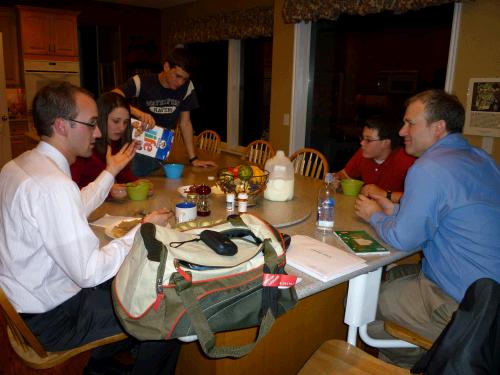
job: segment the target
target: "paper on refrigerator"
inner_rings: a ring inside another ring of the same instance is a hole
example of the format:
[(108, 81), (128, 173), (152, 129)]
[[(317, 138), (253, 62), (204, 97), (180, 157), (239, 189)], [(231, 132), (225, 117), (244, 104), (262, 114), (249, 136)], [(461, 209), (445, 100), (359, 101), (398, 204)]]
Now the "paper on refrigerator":
[(359, 257), (346, 251), (304, 235), (295, 235), (291, 237), (291, 242), (286, 254), (288, 264), (309, 275), (321, 281), (326, 282), (365, 267), (367, 262)]

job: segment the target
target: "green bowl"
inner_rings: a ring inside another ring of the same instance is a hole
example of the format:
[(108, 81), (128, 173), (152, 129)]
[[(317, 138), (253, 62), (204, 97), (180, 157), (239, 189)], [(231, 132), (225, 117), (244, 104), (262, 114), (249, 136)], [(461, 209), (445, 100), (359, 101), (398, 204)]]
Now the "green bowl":
[(138, 201), (139, 200), (145, 200), (148, 196), (149, 191), (150, 187), (150, 184), (146, 182), (140, 182), (138, 183), (131, 183), (127, 184), (127, 192), (130, 199)]
[(363, 186), (364, 182), (360, 180), (350, 179), (345, 179), (341, 181), (341, 184), (344, 195), (353, 196), (357, 196), (361, 190), (362, 186)]

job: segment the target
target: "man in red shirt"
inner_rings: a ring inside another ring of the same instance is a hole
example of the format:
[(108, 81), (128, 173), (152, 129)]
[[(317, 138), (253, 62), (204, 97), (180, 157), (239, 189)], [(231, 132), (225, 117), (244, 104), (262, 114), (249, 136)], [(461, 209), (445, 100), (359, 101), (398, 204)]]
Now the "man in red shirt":
[(399, 202), (404, 190), (404, 182), (407, 171), (416, 159), (412, 156), (408, 155), (400, 145), (400, 138), (398, 134), (399, 128), (399, 120), (388, 116), (373, 116), (366, 120), (360, 140), (361, 147), (341, 171), (336, 174), (339, 179), (354, 178), (363, 180), (365, 184), (362, 190), (363, 195), (374, 194), (382, 195), (395, 202)]

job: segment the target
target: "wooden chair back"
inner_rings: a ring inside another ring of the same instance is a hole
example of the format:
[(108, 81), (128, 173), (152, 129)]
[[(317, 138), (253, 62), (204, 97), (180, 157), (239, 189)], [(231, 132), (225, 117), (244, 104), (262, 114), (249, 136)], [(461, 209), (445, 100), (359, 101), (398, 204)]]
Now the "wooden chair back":
[(32, 368), (39, 369), (51, 368), (66, 361), (73, 356), (100, 346), (126, 339), (128, 336), (122, 333), (94, 341), (69, 350), (58, 352), (47, 352), (14, 308), (1, 288), (0, 289), (0, 309), (6, 324), (6, 329), (9, 341), (11, 346), (15, 352), (26, 365)]
[(196, 147), (203, 151), (211, 153), (221, 153), (221, 139), (219, 135), (215, 131), (211, 130), (203, 130), (196, 138)]
[(329, 167), (328, 162), (326, 158), (322, 153), (317, 150), (310, 148), (302, 148), (293, 153), (290, 158), (294, 166), (295, 173), (308, 177), (312, 177), (318, 179), (324, 179), (325, 174), (329, 172)]
[(247, 160), (251, 163), (257, 164), (258, 165), (263, 166), (267, 160), (275, 155), (275, 150), (271, 143), (265, 140), (257, 140), (250, 143), (246, 148), (242, 159)]

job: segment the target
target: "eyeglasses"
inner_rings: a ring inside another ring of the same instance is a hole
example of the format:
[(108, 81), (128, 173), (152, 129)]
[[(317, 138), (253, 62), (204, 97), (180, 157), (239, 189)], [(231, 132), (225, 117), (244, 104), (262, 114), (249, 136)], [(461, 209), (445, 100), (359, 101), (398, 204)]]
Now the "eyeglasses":
[(82, 124), (87, 126), (93, 129), (94, 128), (97, 126), (97, 119), (90, 120), (92, 121), (90, 122), (85, 122), (73, 119), (69, 118), (71, 119), (67, 119), (70, 121)]
[(360, 136), (359, 138), (360, 142), (363, 142), (364, 141), (368, 143), (379, 141), (383, 140), (381, 139), (373, 139), (367, 138)]

